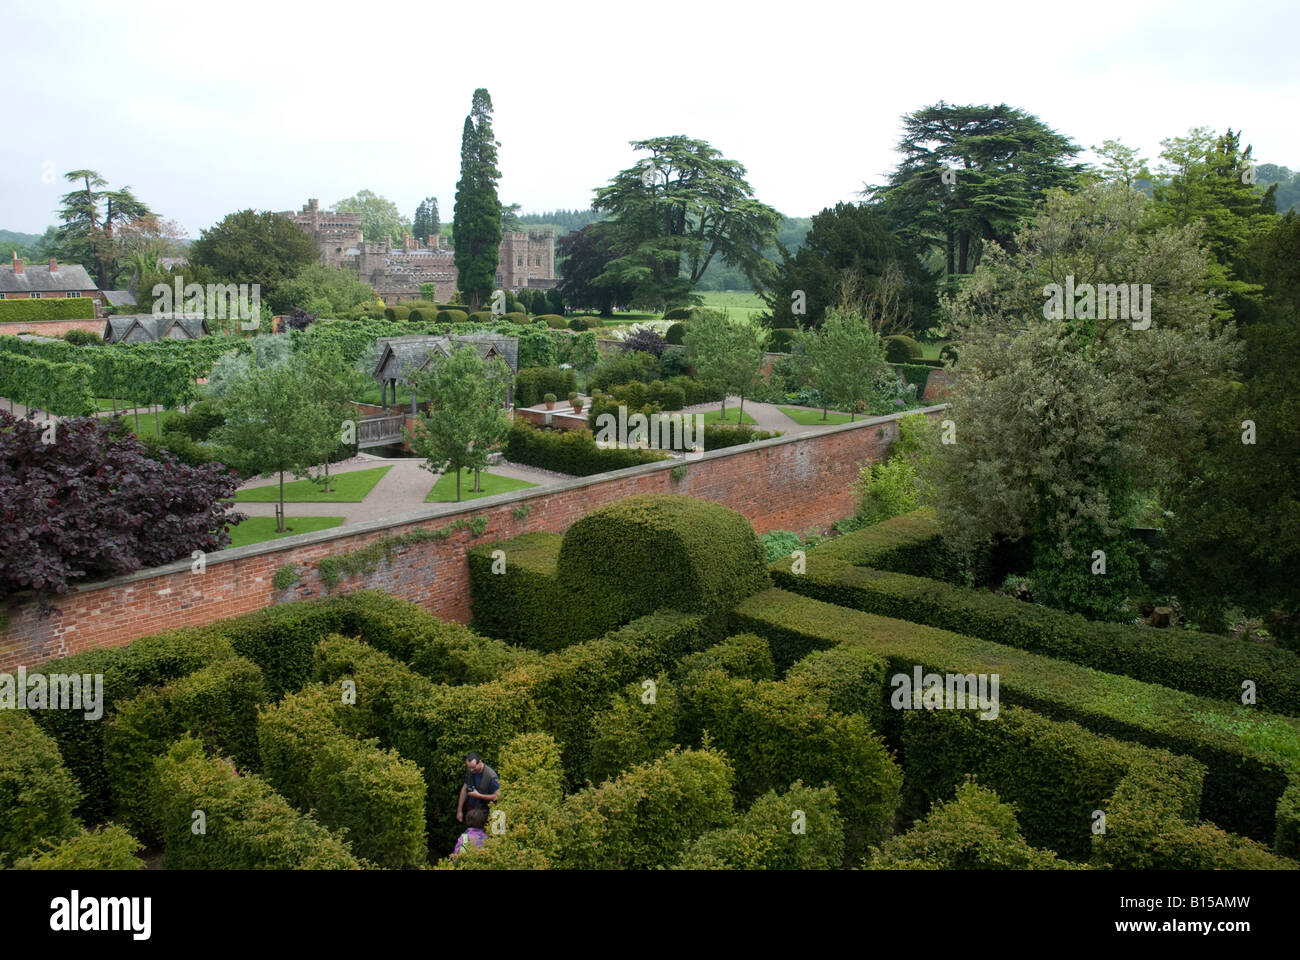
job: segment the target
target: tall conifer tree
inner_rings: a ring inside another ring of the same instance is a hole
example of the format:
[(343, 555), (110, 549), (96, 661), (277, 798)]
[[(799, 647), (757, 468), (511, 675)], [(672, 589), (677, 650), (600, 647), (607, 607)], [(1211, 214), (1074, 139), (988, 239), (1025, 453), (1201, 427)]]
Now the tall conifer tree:
[(501, 233), (502, 208), (497, 192), (497, 183), (501, 173), (497, 168), (497, 146), (491, 126), (492, 103), (487, 89), (480, 88), (474, 91), (470, 113), (466, 118), (463, 130), (461, 160), (461, 178), (457, 186), (453, 226), (453, 239), (460, 290), (473, 310), (479, 310), (494, 290)]

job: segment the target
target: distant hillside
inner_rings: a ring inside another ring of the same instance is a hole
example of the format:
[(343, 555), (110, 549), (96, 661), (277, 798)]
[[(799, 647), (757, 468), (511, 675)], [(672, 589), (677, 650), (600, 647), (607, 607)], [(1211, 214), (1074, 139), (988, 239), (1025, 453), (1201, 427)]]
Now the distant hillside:
[(29, 248), (42, 238), (40, 234), (32, 234), (0, 229), (0, 254), (4, 254), (2, 259), (8, 260), (11, 253), (16, 251), (21, 258)]
[(1256, 168), (1256, 184), (1266, 187), (1275, 183), (1278, 185), (1275, 197), (1277, 211), (1281, 215), (1292, 209), (1300, 209), (1300, 171), (1293, 172), (1288, 167), (1271, 164), (1259, 164)]

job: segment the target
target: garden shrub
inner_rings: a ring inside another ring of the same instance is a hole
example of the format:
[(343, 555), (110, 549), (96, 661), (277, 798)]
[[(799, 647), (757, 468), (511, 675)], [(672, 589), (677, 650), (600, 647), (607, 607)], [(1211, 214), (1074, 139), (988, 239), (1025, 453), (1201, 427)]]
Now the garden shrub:
[(637, 765), (615, 780), (571, 794), (563, 803), (557, 847), (561, 867), (572, 869), (646, 869), (670, 865), (678, 858), (685, 843), (709, 830), (729, 824), (733, 818), (732, 771), (721, 754), (713, 750), (675, 751), (649, 764)]
[(678, 321), (685, 320), (690, 318), (692, 314), (697, 308), (692, 306), (679, 306), (668, 309), (663, 316), (663, 320)]
[(668, 344), (675, 346), (684, 346), (684, 338), (687, 328), (685, 323), (679, 321), (671, 323), (665, 334), (665, 339)]
[(541, 429), (522, 419), (516, 419), (507, 438), (506, 457), (510, 462), (534, 466), (573, 476), (588, 476), (669, 459), (668, 454), (654, 449), (598, 447), (590, 430), (570, 430), (564, 431)]
[[(1263, 842), (1274, 838), (1276, 807), (1300, 751), (1300, 720), (1219, 702), (958, 634), (868, 614), (774, 589), (743, 600), (731, 616), (732, 629), (756, 632), (768, 638), (779, 668), (817, 650), (843, 643), (861, 644), (890, 661), (890, 672), (912, 673), (913, 667), (942, 674), (999, 673), (1001, 705), (1016, 704), (1054, 719), (1074, 721), (1094, 732), (1197, 758), (1208, 767), (1201, 814), (1224, 828)], [(889, 714), (908, 711), (886, 711), (886, 733), (891, 735)]]
[(551, 314), (549, 315), (543, 315), (536, 318), (544, 321), (549, 328), (554, 329), (572, 329), (579, 332), (588, 328), (584, 322), (581, 326), (574, 326), (562, 316)]
[(68, 331), (63, 335), (63, 339), (68, 343), (79, 346), (100, 345), (104, 342), (102, 336), (98, 333), (81, 329), (73, 329)]
[(954, 800), (939, 802), (907, 833), (890, 838), (863, 862), (864, 869), (887, 870), (939, 869), (946, 870), (1066, 869), (1075, 865), (1058, 859), (1053, 851), (1032, 848), (1020, 835), (1014, 807), (1001, 801), (996, 793), (969, 779), (957, 788)]
[(110, 823), (98, 827), (92, 832), (82, 828), (80, 832), (58, 842), (44, 841), (36, 851), (14, 863), (14, 868), (25, 870), (139, 870), (145, 866), (136, 854), (144, 847), (122, 826)]
[(417, 866), (428, 859), (424, 805), (427, 788), (416, 765), (392, 751), (379, 748), (376, 741), (354, 739), (337, 726), (335, 714), (349, 709), (336, 688), (318, 684), (286, 696), (280, 703), (262, 712), (256, 726), (265, 779), (298, 810), (309, 811), (327, 828), (346, 831), (357, 855), (382, 867), (397, 869)]
[(665, 611), (640, 618), (597, 639), (577, 644), (546, 656), (538, 665), (518, 669), (503, 677), (501, 682), (522, 688), (528, 700), (539, 712), (539, 728), (555, 737), (563, 747), (563, 766), (575, 786), (590, 776), (591, 751), (599, 716), (614, 695), (628, 684), (651, 678), (669, 670), (687, 651), (704, 645), (704, 619), (677, 612)]
[(591, 511), (570, 526), (565, 534), (556, 565), (557, 576), (563, 581), (580, 585), (591, 604), (610, 611), (616, 622), (624, 622), (662, 607), (689, 612), (716, 613), (730, 609), (740, 599), (762, 589), (769, 583), (760, 543), (748, 520), (741, 514), (718, 504), (670, 494), (635, 495)]
[(316, 682), (333, 685), (342, 693), (342, 681), (349, 680), (354, 684), (355, 702), (334, 718), (347, 733), (363, 739), (377, 738), (384, 747), (393, 747), (400, 737), (394, 713), (394, 705), (402, 701), (413, 703), (431, 698), (436, 685), (392, 657), (357, 639), (331, 635), (319, 642), (314, 651), (313, 677)]
[(557, 367), (528, 367), (519, 370), (516, 377), (514, 400), (516, 407), (527, 407), (539, 404), (547, 393), (564, 396), (577, 390), (577, 379), (574, 370), (562, 370)]
[(444, 309), (437, 313), (436, 320), (439, 323), (462, 323), (468, 320), (469, 314), (462, 310), (458, 309), (449, 308)]
[[(225, 760), (206, 756), (199, 741), (186, 735), (156, 762), (151, 794), (164, 835), (164, 866), (168, 869), (355, 869), (362, 866), (346, 841), (306, 815), (301, 815), (256, 774), (239, 775)], [(203, 812), (204, 832), (194, 831), (196, 810)]]
[(842, 644), (827, 650), (814, 652), (792, 665), (785, 675), (786, 682), (801, 684), (815, 698), (824, 702), (829, 709), (848, 714), (862, 714), (874, 730), (884, 731), (884, 700), (881, 693), (887, 687), (888, 660), (859, 645)]
[[(594, 637), (619, 623), (613, 614), (605, 614), (586, 602), (580, 583), (564, 582), (557, 577), (556, 569), (562, 538), (557, 534), (535, 532), (509, 540), (473, 547), (467, 553), (474, 629), (486, 635), (536, 650), (551, 651)], [(491, 555), (498, 550), (504, 551), (505, 573), (493, 573), (497, 560)]]
[(489, 310), (482, 310), (473, 312), (468, 315), (468, 320), (475, 323), (486, 324), (494, 322), (497, 318)]
[(924, 396), (930, 373), (933, 367), (926, 363), (916, 363), (900, 362), (891, 365), (901, 376), (906, 383), (916, 387), (916, 395), (919, 400)]
[[(689, 375), (691, 360), (689, 354), (684, 346), (668, 346), (661, 357), (661, 365), (664, 376), (670, 378)], [(686, 393), (683, 389), (683, 399)]]
[(800, 684), (732, 679), (716, 669), (691, 678), (680, 687), (679, 736), (682, 744), (700, 743), (706, 731), (711, 744), (724, 751), (735, 767), (737, 798), (747, 805), (769, 790), (783, 788), (795, 776), (816, 787), (828, 782), (838, 790), (849, 852), (856, 859), (866, 847), (889, 836), (899, 801), (903, 774), (876, 732), (872, 730), (864, 717), (829, 711)]
[[(653, 688), (647, 688), (644, 681), (634, 681), (610, 699), (608, 709), (593, 718), (591, 744), (586, 776), (597, 784), (616, 777), (623, 771), (639, 763), (649, 762), (670, 750), (676, 743), (676, 693), (666, 674), (662, 673), (652, 679)], [(646, 701), (651, 689), (654, 695), (651, 702)]]
[(719, 643), (685, 658), (679, 666), (679, 673), (684, 676), (711, 670), (719, 670), (732, 677), (754, 680), (774, 680), (776, 675), (769, 645), (765, 639), (751, 633), (732, 635)]
[(119, 705), (115, 714), (107, 720), (104, 736), (104, 757), (117, 814), (145, 840), (157, 839), (160, 825), (153, 819), (148, 794), (154, 763), (167, 749), (170, 743), (186, 732), (200, 738), (207, 748), (232, 759), (240, 772), (260, 769), (256, 727), (259, 706), (267, 701), (261, 671), (248, 660), (238, 657), (219, 661), (160, 687), (147, 688), (134, 698)]
[(884, 337), (885, 353), (887, 362), (896, 364), (909, 362), (923, 357), (923, 350), (920, 344), (912, 338), (904, 335), (897, 334)]
[(1106, 831), (1092, 836), (1092, 865), (1118, 869), (1223, 870), (1296, 869), (1297, 865), (1272, 853), (1260, 843), (1227, 833), (1210, 823), (1198, 823), (1195, 798), (1189, 798), (1176, 778), (1171, 778), (1162, 764), (1138, 763), (1122, 779), (1106, 806)]
[[(845, 844), (843, 823), (837, 809), (838, 795), (833, 787), (810, 788), (797, 781), (784, 792), (772, 791), (758, 798), (734, 825), (709, 831), (689, 844), (673, 869), (710, 870), (837, 870), (843, 865)], [(796, 833), (793, 828), (795, 811), (803, 814), (802, 832)]]
[(411, 323), (422, 323), (425, 318), (423, 313), (417, 308), (412, 308), (409, 312), (407, 320)]
[(1273, 842), (1273, 851), (1279, 855), (1293, 859), (1300, 859), (1300, 773), (1293, 771), (1289, 785), (1283, 793), (1276, 808), (1276, 827)]
[(568, 328), (576, 332), (582, 332), (590, 329), (593, 324), (590, 318), (586, 317), (578, 316), (571, 318), (568, 322)]
[(743, 426), (730, 426), (723, 424), (706, 424), (704, 431), (704, 449), (708, 451), (770, 439), (784, 435), (782, 431), (762, 431)]
[[(73, 812), (82, 798), (76, 782), (63, 763), (55, 740), (40, 729), (26, 712), (3, 708), (0, 712), (0, 867), (31, 852), (41, 840), (59, 841), (73, 835), (79, 827)], [(93, 725), (77, 711), (77, 722)]]
[(230, 640), (216, 631), (213, 627), (186, 628), (142, 637), (125, 646), (108, 649), (96, 649), (49, 661), (42, 668), (48, 673), (103, 675), (102, 720), (87, 723), (82, 712), (62, 710), (36, 711), (33, 719), (56, 740), (63, 760), (85, 794), (77, 812), (90, 823), (107, 819), (111, 810), (111, 790), (104, 762), (104, 731), (117, 703), (133, 698), (141, 689), (164, 683), (218, 661), (236, 656)]
[(502, 315), (503, 319), (509, 322), (517, 324), (528, 324), (530, 320), (526, 312), (518, 311), (510, 311)]
[(769, 337), (767, 347), (769, 352), (790, 354), (795, 333), (794, 329), (782, 328), (775, 328), (768, 331)]
[(955, 344), (947, 343), (940, 348), (939, 357), (940, 361), (950, 362), (955, 365), (958, 361), (958, 352)]
[(809, 557), (838, 559), (854, 565), (888, 570), (952, 582), (966, 583), (968, 564), (960, 554), (946, 545), (939, 525), (929, 509), (919, 509), (832, 539), (809, 551)]
[(777, 530), (760, 535), (760, 541), (764, 547), (765, 559), (770, 563), (788, 556), (802, 547), (803, 543), (800, 537), (796, 533)]
[(774, 580), (784, 588), (842, 606), (927, 625), (1047, 655), (1054, 658), (1220, 700), (1239, 703), (1244, 679), (1255, 683), (1256, 706), (1269, 712), (1300, 716), (1300, 658), (1294, 653), (1231, 637), (1088, 620), (1081, 616), (977, 589), (955, 586), (924, 578), (821, 560), (818, 551), (811, 551), (805, 574), (790, 574), (786, 567), (772, 566)]
[(720, 401), (724, 392), (723, 388), (708, 384), (684, 374), (673, 376), (666, 373), (669, 377), (667, 384), (678, 387), (683, 391), (686, 406), (691, 406), (699, 404)]
[(613, 386), (634, 382), (646, 382), (660, 378), (661, 366), (657, 356), (641, 350), (629, 350), (610, 357), (599, 364), (589, 377), (589, 386), (592, 391), (599, 390), (608, 393)]

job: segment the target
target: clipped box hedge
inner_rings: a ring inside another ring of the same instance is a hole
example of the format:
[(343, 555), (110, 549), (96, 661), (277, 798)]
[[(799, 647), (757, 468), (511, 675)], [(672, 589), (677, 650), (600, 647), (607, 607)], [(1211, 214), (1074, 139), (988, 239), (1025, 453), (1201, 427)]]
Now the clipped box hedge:
[(936, 802), (950, 799), (969, 773), (1019, 809), (1019, 820), (1028, 843), (1079, 862), (1090, 859), (1094, 810), (1107, 811), (1107, 802), (1129, 770), (1139, 763), (1162, 762), (1172, 783), (1177, 780), (1194, 815), (1205, 770), (1196, 760), (1097, 735), (1076, 724), (1048, 719), (1031, 711), (1003, 704), (997, 719), (983, 720), (967, 710), (902, 710), (902, 753), (906, 773), (905, 816), (920, 817)]
[(144, 847), (122, 826), (110, 823), (101, 826), (92, 832), (82, 829), (79, 833), (57, 842), (43, 841), (37, 850), (16, 862), (13, 868), (32, 870), (135, 870), (144, 868), (144, 863), (136, 854)]
[[(1001, 702), (1023, 706), (1054, 719), (1072, 720), (1095, 732), (1194, 757), (1208, 766), (1201, 815), (1225, 828), (1260, 841), (1271, 841), (1275, 828), (1275, 808), (1300, 758), (1300, 720), (1262, 713), (1005, 646), (917, 624), (885, 618), (774, 589), (745, 600), (732, 615), (733, 628), (767, 636), (779, 667), (840, 643), (858, 643), (889, 659), (891, 672), (910, 673), (917, 664), (929, 673), (999, 673)], [(900, 711), (885, 710), (886, 733), (893, 737), (889, 715)]]
[(1293, 652), (1228, 637), (1087, 620), (1081, 616), (987, 592), (893, 572), (863, 568), (821, 558), (816, 549), (808, 554), (805, 574), (792, 574), (788, 562), (770, 566), (774, 582), (785, 589), (846, 607), (941, 628), (1216, 699), (1240, 703), (1243, 680), (1255, 682), (1257, 707), (1269, 712), (1300, 716), (1300, 657)]
[(539, 429), (525, 419), (515, 419), (507, 438), (506, 458), (512, 462), (538, 467), (573, 476), (588, 476), (668, 459), (668, 454), (657, 450), (633, 448), (627, 449), (598, 447), (591, 432), (584, 430), (555, 430)]
[(881, 841), (891, 833), (894, 816), (899, 804), (903, 775), (884, 743), (863, 717), (830, 711), (800, 684), (736, 679), (712, 670), (681, 685), (678, 735), (681, 743), (701, 743), (706, 731), (710, 743), (722, 749), (736, 769), (736, 795), (742, 803), (752, 803), (769, 790), (784, 788), (795, 777), (817, 786), (830, 782), (837, 790), (851, 857), (859, 857), (868, 845)]
[[(845, 845), (843, 824), (837, 809), (838, 795), (833, 787), (810, 788), (797, 781), (785, 792), (772, 791), (758, 798), (734, 825), (709, 831), (690, 843), (673, 868), (699, 870), (837, 870), (843, 864)], [(802, 815), (801, 832), (795, 832), (796, 815)]]
[(299, 810), (310, 811), (325, 827), (346, 832), (357, 855), (384, 868), (413, 868), (426, 861), (428, 853), (424, 807), (426, 786), (415, 764), (377, 746), (377, 741), (356, 739), (341, 730), (334, 718), (338, 712), (348, 710), (337, 688), (316, 684), (288, 696), (262, 713), (256, 728), (264, 776), (273, 787)]
[[(929, 509), (922, 508), (834, 538), (806, 552), (808, 560), (837, 560), (853, 565), (893, 571), (955, 583), (967, 583), (967, 564), (962, 556), (945, 544), (940, 526)], [(787, 572), (793, 566), (788, 559), (774, 563), (774, 567), (783, 563)]]
[(709, 830), (730, 824), (733, 819), (732, 772), (722, 754), (712, 749), (675, 751), (651, 763), (636, 766), (615, 780), (571, 794), (564, 802), (559, 823), (557, 844), (558, 866), (570, 869), (649, 869), (674, 864), (686, 843)]
[(1170, 777), (1168, 767), (1162, 763), (1137, 763), (1121, 781), (1106, 807), (1106, 830), (1092, 835), (1092, 865), (1111, 869), (1227, 870), (1297, 869), (1296, 862), (1279, 857), (1259, 843), (1224, 831), (1210, 823), (1198, 823), (1193, 799), (1188, 797), (1177, 777)]
[(764, 550), (748, 519), (738, 512), (716, 503), (666, 493), (631, 496), (588, 512), (566, 530), (555, 569), (560, 581), (580, 586), (589, 605), (609, 612), (616, 622), (624, 622), (660, 608), (714, 614), (730, 609), (740, 600), (769, 586)]
[[(676, 742), (677, 712), (678, 707), (676, 689), (665, 673), (639, 681), (633, 681), (609, 698), (607, 709), (593, 717), (586, 772), (586, 777), (596, 784), (618, 777), (622, 771), (641, 763), (646, 763), (668, 752)], [(646, 687), (647, 682), (653, 683), (653, 687)]]
[(161, 826), (156, 820), (147, 794), (156, 759), (165, 753), (170, 743), (186, 732), (199, 737), (207, 748), (232, 759), (240, 771), (254, 772), (260, 767), (256, 729), (259, 706), (267, 701), (261, 670), (243, 657), (219, 661), (160, 687), (147, 688), (134, 698), (119, 704), (116, 713), (107, 721), (104, 737), (105, 764), (118, 816), (144, 839), (158, 838)]
[(33, 299), (0, 299), (0, 323), (11, 322), (32, 322), (95, 319), (94, 298), (85, 297), (63, 298), (42, 298)]
[(520, 370), (516, 376), (515, 384), (514, 401), (516, 407), (531, 407), (542, 403), (546, 394), (550, 393), (559, 398), (566, 398), (570, 392), (577, 392), (577, 376), (573, 369), (563, 370), (557, 367), (529, 367)]
[[(0, 712), (0, 868), (29, 853), (43, 840), (59, 841), (74, 834), (79, 826), (73, 812), (81, 799), (81, 793), (72, 775), (64, 766), (55, 740), (40, 729), (27, 712), (3, 708)], [(77, 712), (79, 721), (92, 726)]]
[[(563, 581), (557, 575), (556, 568), (563, 538), (558, 534), (534, 532), (509, 540), (474, 546), (467, 553), (473, 630), (534, 650), (553, 651), (600, 635), (618, 624), (618, 612), (588, 603), (583, 584)], [(498, 549), (504, 553), (504, 574), (492, 571), (498, 560), (492, 556)]]
[(150, 794), (163, 830), (165, 848), (163, 863), (167, 869), (354, 869), (364, 866), (353, 854), (348, 843), (309, 816), (301, 815), (257, 774), (238, 775), (226, 760), (206, 756), (199, 740), (185, 735), (155, 765)]

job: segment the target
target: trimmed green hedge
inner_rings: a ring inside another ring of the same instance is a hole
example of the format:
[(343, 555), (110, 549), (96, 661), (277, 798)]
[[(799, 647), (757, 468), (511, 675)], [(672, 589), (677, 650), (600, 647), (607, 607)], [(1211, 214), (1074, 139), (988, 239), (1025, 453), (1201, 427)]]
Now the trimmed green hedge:
[(1275, 827), (1275, 808), (1300, 757), (1300, 720), (1235, 706), (938, 629), (872, 615), (774, 589), (741, 602), (732, 619), (733, 629), (756, 632), (768, 638), (778, 667), (839, 643), (857, 643), (889, 659), (891, 671), (910, 673), (915, 665), (937, 673), (999, 673), (1001, 704), (1017, 704), (1056, 719), (1071, 720), (1100, 733), (1195, 757), (1209, 767), (1201, 815), (1225, 828), (1260, 841), (1271, 841)]
[(94, 299), (87, 297), (61, 298), (42, 298), (35, 299), (8, 299), (0, 300), (0, 323), (9, 322), (32, 322), (95, 319)]
[(572, 794), (564, 802), (558, 829), (559, 866), (571, 869), (646, 869), (670, 865), (677, 859), (685, 843), (714, 828), (725, 826), (733, 820), (732, 772), (723, 756), (714, 750), (672, 752), (657, 761), (631, 768), (616, 780)]
[(165, 753), (170, 743), (186, 732), (199, 737), (208, 748), (232, 759), (241, 772), (258, 770), (260, 765), (256, 729), (259, 706), (267, 702), (261, 670), (248, 660), (238, 657), (217, 662), (159, 687), (148, 688), (133, 699), (121, 704), (106, 726), (104, 737), (104, 760), (118, 815), (144, 839), (155, 839), (160, 833), (160, 824), (153, 818), (147, 790), (156, 759)]
[(14, 869), (39, 870), (136, 870), (145, 868), (137, 854), (144, 846), (123, 827), (111, 823), (98, 827), (93, 833), (82, 829), (79, 833), (57, 843), (44, 840), (38, 850), (14, 863)]
[(1221, 636), (1087, 620), (1081, 616), (980, 590), (944, 584), (931, 579), (859, 567), (823, 559), (815, 549), (808, 554), (805, 574), (791, 574), (788, 564), (772, 564), (773, 581), (788, 590), (858, 610), (942, 628), (1207, 697), (1240, 704), (1243, 680), (1254, 681), (1259, 709), (1300, 716), (1300, 657), (1289, 651)]
[(1290, 783), (1279, 801), (1276, 812), (1276, 827), (1273, 843), (1273, 851), (1281, 856), (1300, 860), (1300, 773), (1293, 772)]
[(886, 360), (894, 364), (900, 364), (920, 359), (923, 355), (923, 348), (916, 340), (908, 336), (900, 334), (895, 334), (883, 338), (884, 343)]
[[(837, 809), (838, 795), (833, 787), (810, 788), (797, 781), (784, 793), (772, 791), (757, 799), (736, 824), (705, 833), (689, 845), (673, 869), (714, 870), (836, 870), (843, 864), (845, 843), (843, 823)], [(795, 825), (802, 827), (801, 832), (795, 833)]]
[[(922, 508), (831, 539), (807, 552), (808, 559), (834, 559), (858, 566), (870, 567), (962, 584), (967, 582), (967, 564), (964, 558), (945, 544), (940, 526), (930, 510)], [(787, 570), (792, 566), (787, 560), (784, 565)]]
[(516, 419), (507, 437), (506, 458), (512, 462), (534, 466), (573, 476), (587, 476), (668, 459), (668, 454), (655, 450), (606, 448), (598, 447), (591, 432), (583, 430), (570, 430), (564, 431), (540, 429), (523, 419)]
[(1224, 870), (1296, 869), (1298, 864), (1275, 855), (1259, 843), (1228, 833), (1209, 823), (1198, 823), (1194, 804), (1163, 764), (1138, 763), (1119, 784), (1106, 807), (1106, 832), (1092, 835), (1092, 865), (1116, 869)]
[(736, 768), (736, 795), (742, 803), (752, 803), (769, 790), (782, 788), (796, 777), (817, 786), (830, 782), (838, 791), (849, 851), (854, 858), (890, 834), (902, 784), (902, 772), (881, 739), (862, 716), (831, 712), (801, 684), (733, 679), (718, 671), (710, 671), (681, 685), (678, 735), (681, 743), (700, 744), (706, 731), (710, 742), (724, 751)]
[(1001, 801), (996, 793), (970, 780), (957, 787), (955, 800), (940, 802), (908, 832), (891, 838), (862, 863), (865, 869), (907, 870), (920, 869), (966, 870), (983, 869), (1067, 869), (1076, 865), (1058, 859), (1054, 851), (1031, 848), (1020, 834), (1014, 807)]
[[(31, 852), (41, 840), (59, 841), (74, 834), (79, 827), (73, 811), (82, 797), (73, 777), (63, 764), (56, 742), (39, 728), (27, 712), (4, 709), (0, 711), (0, 867)], [(78, 721), (90, 725), (81, 714), (77, 712)]]
[(382, 867), (395, 869), (415, 867), (428, 859), (424, 805), (426, 786), (417, 767), (394, 752), (380, 749), (375, 742), (355, 739), (341, 730), (334, 720), (336, 712), (349, 710), (338, 689), (317, 684), (290, 695), (260, 715), (256, 729), (265, 776), (269, 783), (299, 810), (310, 811), (326, 828), (346, 830), (357, 855)]
[(876, 731), (884, 731), (883, 715), (884, 703), (881, 694), (887, 683), (888, 660), (862, 646), (842, 644), (827, 650), (814, 652), (792, 665), (785, 675), (785, 681), (802, 684), (815, 697), (825, 702), (829, 709), (848, 714), (862, 714)]
[(685, 677), (711, 670), (720, 670), (731, 677), (753, 680), (776, 680), (776, 673), (768, 640), (751, 633), (734, 635), (713, 646), (687, 657), (679, 663), (678, 672)]
[(443, 309), (436, 314), (436, 322), (441, 323), (459, 323), (468, 321), (469, 314), (462, 310), (456, 309)]
[(86, 416), (94, 412), (96, 407), (91, 386), (93, 371), (87, 364), (55, 362), (10, 352), (0, 352), (0, 395), (20, 403), (60, 416)]
[(516, 376), (514, 402), (516, 407), (530, 407), (542, 403), (545, 395), (550, 393), (562, 398), (577, 390), (577, 380), (575, 371), (571, 369), (563, 370), (556, 367), (539, 366), (521, 369)]
[(619, 623), (664, 607), (689, 612), (716, 614), (731, 608), (741, 599), (766, 588), (769, 583), (763, 549), (749, 521), (743, 515), (719, 504), (670, 494), (635, 495), (588, 512), (566, 530), (556, 566), (560, 581), (580, 585), (590, 604), (609, 612)]
[(664, 673), (657, 676), (631, 682), (621, 691), (610, 698), (608, 709), (592, 718), (592, 733), (586, 776), (596, 784), (615, 778), (623, 771), (639, 763), (646, 763), (668, 752), (676, 742), (676, 721), (677, 699), (675, 688)]
[[(598, 636), (619, 623), (614, 613), (586, 603), (580, 583), (563, 581), (557, 577), (556, 567), (563, 538), (558, 534), (535, 532), (511, 539), (472, 547), (467, 554), (471, 595), (472, 627), (478, 632), (535, 650), (551, 651)], [(491, 555), (499, 549), (504, 555), (504, 573), (493, 573), (493, 565), (498, 562)]]
[(899, 362), (890, 364), (902, 377), (907, 383), (916, 386), (916, 396), (919, 400), (923, 397), (932, 366), (920, 360), (909, 362)]
[[(157, 761), (150, 794), (163, 830), (165, 848), (163, 863), (167, 869), (355, 869), (363, 866), (352, 853), (348, 843), (309, 817), (298, 813), (258, 775), (239, 775), (225, 760), (207, 757), (199, 741), (186, 735)], [(194, 816), (201, 811), (202, 821)]]
[(1193, 759), (1100, 736), (1070, 722), (1055, 721), (1004, 703), (996, 720), (983, 720), (967, 710), (902, 710), (903, 765), (907, 773), (904, 814), (918, 818), (936, 802), (952, 798), (954, 788), (970, 773), (1017, 807), (1026, 840), (1034, 847), (1044, 847), (1072, 860), (1086, 861), (1090, 855), (1094, 810), (1104, 810), (1119, 783), (1137, 763), (1162, 762), (1171, 780), (1181, 782), (1190, 804), (1196, 806), (1205, 769)]

